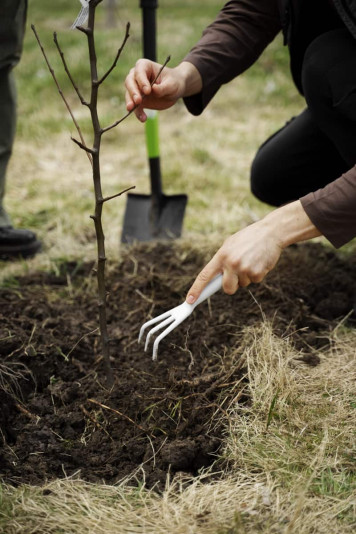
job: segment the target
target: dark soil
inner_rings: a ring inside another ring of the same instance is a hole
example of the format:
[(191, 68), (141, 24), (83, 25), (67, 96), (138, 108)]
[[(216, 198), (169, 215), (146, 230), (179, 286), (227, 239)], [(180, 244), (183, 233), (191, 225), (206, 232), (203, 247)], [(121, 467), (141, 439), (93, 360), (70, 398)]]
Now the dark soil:
[(97, 324), (96, 285), (91, 265), (72, 263), (59, 266), (57, 273), (36, 273), (5, 283), (0, 292), (0, 477), (12, 484), (26, 483), (37, 484), (54, 478), (79, 474), (84, 480), (114, 483), (136, 471), (136, 478), (150, 486), (162, 487), (168, 471), (195, 474), (215, 461), (224, 429), (225, 409), (233, 399), (241, 403), (248, 403), (248, 391), (242, 354), (241, 333), (245, 326), (259, 325), (264, 317), (272, 321), (277, 336), (291, 336), (305, 364), (318, 365), (317, 351), (328, 344), (328, 335), (338, 322), (349, 314), (348, 323), (354, 322), (355, 260), (341, 256), (318, 244), (289, 247), (277, 267), (262, 284), (240, 291), (232, 297), (219, 293), (197, 308), (194, 314), (161, 343), (157, 363), (137, 343), (138, 329), (143, 322), (182, 302), (186, 291), (205, 260), (202, 254), (176, 244), (141, 245), (128, 251), (120, 264), (109, 269), (107, 286), (110, 290), (108, 318), (115, 383), (111, 392), (105, 388)]

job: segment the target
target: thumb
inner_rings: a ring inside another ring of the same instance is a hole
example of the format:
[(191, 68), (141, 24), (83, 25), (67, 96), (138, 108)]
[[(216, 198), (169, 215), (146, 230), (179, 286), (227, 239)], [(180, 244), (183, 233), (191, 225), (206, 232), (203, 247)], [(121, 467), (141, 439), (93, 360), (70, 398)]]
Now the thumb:
[(164, 81), (159, 83), (156, 82), (151, 88), (151, 95), (159, 98), (165, 97), (171, 93), (171, 89), (169, 83), (165, 83)]

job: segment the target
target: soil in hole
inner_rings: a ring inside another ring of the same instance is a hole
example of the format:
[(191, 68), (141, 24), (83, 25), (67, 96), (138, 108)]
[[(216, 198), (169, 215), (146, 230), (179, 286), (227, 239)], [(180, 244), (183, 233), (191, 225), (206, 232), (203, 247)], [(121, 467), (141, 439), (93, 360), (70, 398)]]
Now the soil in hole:
[(241, 333), (246, 326), (259, 325), (265, 318), (272, 321), (277, 336), (291, 336), (304, 363), (318, 365), (318, 350), (328, 344), (328, 334), (345, 316), (351, 325), (354, 321), (355, 259), (342, 257), (317, 243), (291, 247), (285, 252), (276, 269), (261, 284), (239, 291), (233, 298), (219, 293), (197, 308), (192, 316), (161, 343), (157, 363), (136, 342), (141, 323), (182, 302), (186, 291), (205, 261), (202, 252), (176, 244), (139, 245), (127, 251), (119, 265), (110, 268), (108, 274), (108, 318), (115, 385), (111, 391), (105, 390), (100, 355), (100, 342), (97, 327), (96, 285), (91, 265), (72, 263), (61, 265), (57, 273), (35, 273), (3, 284), (0, 295), (0, 475), (6, 482), (38, 484), (51, 479), (77, 473), (86, 480), (114, 483), (137, 470), (137, 480), (144, 480), (147, 486), (161, 488), (165, 482), (167, 472), (195, 474), (215, 461), (224, 431), (225, 410), (231, 402), (248, 403), (248, 387), (242, 355)]

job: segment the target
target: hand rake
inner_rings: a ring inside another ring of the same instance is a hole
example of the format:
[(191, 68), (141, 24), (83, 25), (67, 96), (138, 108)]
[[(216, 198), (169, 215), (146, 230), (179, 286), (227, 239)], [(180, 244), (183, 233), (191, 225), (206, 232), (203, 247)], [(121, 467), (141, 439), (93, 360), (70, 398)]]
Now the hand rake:
[(161, 340), (180, 324), (194, 311), (195, 307), (219, 290), (222, 286), (222, 275), (219, 274), (206, 286), (197, 300), (197, 301), (192, 304), (188, 304), (186, 301), (166, 312), (150, 320), (143, 324), (140, 330), (138, 341), (140, 342), (147, 327), (159, 323), (159, 324), (148, 331), (145, 344), (145, 351), (147, 350), (151, 337), (157, 332), (163, 328), (166, 327), (164, 331), (155, 339), (153, 346), (152, 360), (157, 360), (158, 347)]

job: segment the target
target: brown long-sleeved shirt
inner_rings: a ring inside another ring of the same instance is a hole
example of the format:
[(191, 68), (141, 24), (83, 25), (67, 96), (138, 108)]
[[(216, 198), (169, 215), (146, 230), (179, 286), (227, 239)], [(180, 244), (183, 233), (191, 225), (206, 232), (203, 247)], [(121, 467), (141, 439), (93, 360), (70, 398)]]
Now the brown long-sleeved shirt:
[[(204, 109), (222, 85), (228, 82), (243, 72), (255, 62), (266, 47), (283, 28), (287, 14), (284, 9), (287, 2), (280, 0), (230, 0), (225, 5), (213, 23), (206, 28), (201, 39), (184, 59), (194, 65), (199, 71), (203, 81), (203, 88), (200, 94), (184, 99), (188, 110), (195, 115), (199, 115)], [(308, 194), (300, 199), (304, 209), (313, 223), (326, 238), (337, 248), (345, 244), (356, 236), (356, 165), (347, 172), (323, 188)]]

